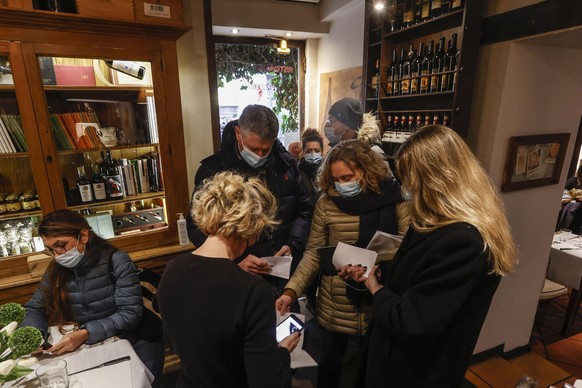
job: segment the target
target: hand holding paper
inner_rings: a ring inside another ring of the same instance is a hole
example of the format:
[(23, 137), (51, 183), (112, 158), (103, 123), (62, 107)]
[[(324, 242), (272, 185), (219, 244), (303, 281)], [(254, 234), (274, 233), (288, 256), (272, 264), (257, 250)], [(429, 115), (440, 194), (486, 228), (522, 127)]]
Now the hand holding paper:
[(383, 232), (378, 230), (374, 235), (370, 241), (366, 249), (372, 250), (380, 254), (387, 252), (395, 248), (399, 247), (402, 241), (403, 237), (398, 235), (394, 235), (389, 233)]
[(271, 266), (271, 270), (270, 275), (286, 279), (289, 279), (290, 275), (291, 266), (292, 258), (291, 256), (270, 256), (268, 257), (262, 257), (261, 259), (267, 262)]
[(377, 258), (377, 253), (371, 250), (361, 248), (339, 242), (335, 250), (332, 260), (333, 264), (337, 270), (346, 265), (355, 265), (359, 264), (367, 267), (367, 270), (363, 276), (367, 277)]

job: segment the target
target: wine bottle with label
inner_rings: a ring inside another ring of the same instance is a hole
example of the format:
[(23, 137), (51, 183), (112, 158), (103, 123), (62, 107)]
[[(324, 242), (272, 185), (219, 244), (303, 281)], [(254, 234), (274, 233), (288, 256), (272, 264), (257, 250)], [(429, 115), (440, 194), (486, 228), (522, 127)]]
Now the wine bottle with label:
[(420, 93), (420, 75), (421, 63), (423, 55), (424, 49), (424, 45), (421, 41), (419, 44), (419, 49), (417, 54), (414, 54), (414, 59), (412, 62), (411, 69), (410, 94), (416, 94)]
[(453, 0), (451, 6), (451, 11), (454, 11), (462, 8), (464, 3), (463, 0)]
[(387, 12), (388, 28), (389, 32), (394, 32), (398, 30), (399, 26), (398, 27), (397, 12), (397, 7), (396, 0), (389, 0), (389, 2), (387, 8)]
[(395, 88), (393, 88), (393, 94), (396, 95), (400, 95), (402, 94), (402, 90), (403, 70), (405, 63), (406, 59), (404, 47), (401, 47), (400, 56), (400, 58), (398, 62), (398, 68), (397, 72), (398, 76), (397, 78), (398, 80), (395, 84)]
[(104, 153), (102, 152), (102, 157), (104, 161), (102, 166), (102, 170), (105, 176), (106, 181), (106, 185), (108, 194), (111, 199), (120, 199), (124, 197), (124, 191), (123, 182), (116, 165), (114, 164), (110, 151)]
[(93, 201), (93, 196), (92, 191), (91, 184), (90, 180), (86, 177), (85, 172), (84, 166), (77, 166), (78, 177), (79, 176), (76, 182), (79, 192), (82, 203), (89, 203)]
[(394, 94), (395, 86), (395, 81), (397, 77), (397, 64), (396, 49), (394, 49), (392, 55), (392, 61), (388, 69), (387, 80), (387, 85), (386, 96), (390, 96)]
[(135, 62), (130, 61), (108, 60), (104, 60), (105, 64), (109, 67), (113, 69), (138, 79), (143, 79), (146, 71), (146, 68), (142, 66)]
[(430, 17), (433, 18), (440, 16), (442, 13), (441, 4), (441, 0), (432, 0), (431, 2)]
[(107, 200), (107, 192), (106, 181), (105, 177), (101, 173), (98, 166), (95, 165), (93, 169), (93, 176), (91, 180), (91, 184), (93, 191), (96, 202), (97, 201)]
[(441, 14), (445, 14), (450, 12), (452, 3), (451, 0), (441, 0)]
[(380, 74), (380, 70), (379, 59), (377, 59), (375, 65), (375, 70), (374, 74), (371, 78), (370, 84), (371, 92), (371, 97), (378, 97), (379, 91)]
[(449, 70), (453, 72), (449, 76), (449, 83), (448, 90), (454, 91), (457, 87), (458, 68), (459, 62), (459, 52), (457, 49), (457, 33), (453, 33), (451, 39), (450, 48), (448, 52), (447, 51), (447, 56), (450, 62), (449, 66)]
[(412, 0), (406, 0), (405, 3), (403, 15), (402, 28), (406, 28), (412, 26), (414, 23), (414, 1)]
[(445, 43), (445, 38), (441, 37), (440, 41), (437, 45), (437, 47), (434, 57), (433, 55), (431, 74), (430, 88), (430, 92), (433, 93), (440, 91), (441, 81), (441, 74), (443, 70), (444, 59), (445, 55), (444, 47)]
[(434, 47), (434, 41), (430, 39), (428, 49), (425, 49), (425, 53), (422, 60), (421, 65), (421, 70), (420, 93), (428, 93), (430, 86), (430, 76), (432, 68), (432, 61), (433, 53), (432, 51)]
[(430, 0), (423, 0), (422, 4), (421, 17), (421, 21), (425, 21), (429, 19), (430, 17)]
[(411, 82), (411, 77), (412, 73), (411, 71), (412, 63), (414, 60), (414, 52), (413, 45), (410, 45), (409, 51), (407, 57), (404, 62), (402, 66), (401, 81), (401, 94), (406, 95), (410, 94), (411, 90), (410, 86)]

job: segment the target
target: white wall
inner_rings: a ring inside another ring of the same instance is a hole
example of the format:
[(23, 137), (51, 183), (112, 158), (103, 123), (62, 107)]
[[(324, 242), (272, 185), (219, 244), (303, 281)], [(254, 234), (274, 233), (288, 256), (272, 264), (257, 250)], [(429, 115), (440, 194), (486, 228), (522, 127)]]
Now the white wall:
[(523, 43), (505, 42), (485, 47), (481, 50), (471, 129), (470, 142), (495, 183), (500, 185), (510, 136), (530, 135), (568, 132), (571, 136), (559, 184), (505, 193), (503, 197), (515, 240), (519, 248), (519, 264), (515, 272), (503, 280), (495, 297), (476, 349), (476, 353), (505, 343), (505, 351), (528, 344), (539, 297), (547, 266), (552, 236), (560, 205), (562, 189), (567, 177), (567, 170), (582, 112), (579, 97), (582, 93), (582, 76), (576, 64), (582, 60), (582, 50), (540, 46)]

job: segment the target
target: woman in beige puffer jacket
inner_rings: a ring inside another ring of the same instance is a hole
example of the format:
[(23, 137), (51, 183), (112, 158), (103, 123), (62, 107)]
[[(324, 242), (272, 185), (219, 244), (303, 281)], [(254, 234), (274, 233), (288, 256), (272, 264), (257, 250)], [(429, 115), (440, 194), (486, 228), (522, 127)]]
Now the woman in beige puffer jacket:
[[(277, 300), (276, 307), (281, 313), (287, 311), (289, 307), (321, 273), (316, 317), (323, 333), (322, 357), (319, 361), (318, 380), (318, 387), (335, 387), (338, 383), (343, 355), (350, 336), (362, 337), (365, 333), (371, 312), (371, 305), (367, 304), (361, 296), (368, 292), (361, 289), (348, 292), (348, 287), (358, 287), (356, 283), (350, 285), (337, 275), (337, 271), (331, 267), (331, 262), (320, 257), (320, 248), (336, 246), (339, 242), (365, 247), (374, 233), (378, 229), (395, 234), (406, 234), (407, 222), (401, 203), (400, 187), (388, 171), (386, 165), (377, 154), (366, 144), (359, 140), (349, 140), (341, 143), (332, 149), (325, 159), (319, 179), (319, 183), (323, 196), (317, 201), (306, 251), (298, 267), (285, 287), (284, 295)], [(340, 195), (336, 188), (344, 183), (357, 181), (362, 191), (350, 197)], [(387, 254), (378, 255), (378, 261), (391, 259), (396, 250)], [(357, 301), (350, 295), (355, 293)]]

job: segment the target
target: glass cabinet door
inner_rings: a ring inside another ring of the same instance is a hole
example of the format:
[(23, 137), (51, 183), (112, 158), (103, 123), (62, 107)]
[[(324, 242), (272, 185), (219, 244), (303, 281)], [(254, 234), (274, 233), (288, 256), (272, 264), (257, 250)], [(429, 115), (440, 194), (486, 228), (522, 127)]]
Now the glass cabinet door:
[[(19, 77), (23, 82), (24, 72), (20, 66), (22, 60), (17, 44), (0, 42), (0, 257), (29, 254), (43, 249), (42, 240), (38, 237), (37, 226), (41, 213), (41, 203), (38, 195), (28, 136), (33, 125), (33, 114), (30, 105), (24, 107), (20, 105), (30, 103), (30, 96), (26, 94), (27, 85), (19, 85), (18, 92), (14, 81)], [(23, 117), (21, 112), (26, 112), (29, 116)]]
[[(163, 173), (160, 155), (158, 130), (151, 62), (133, 61), (116, 58), (105, 59), (52, 56), (41, 55), (38, 59), (47, 107), (49, 124), (60, 181), (64, 195), (63, 205), (86, 216), (96, 233), (107, 238), (167, 228), (168, 222), (165, 199)], [(60, 199), (54, 198), (55, 206), (59, 207)]]

